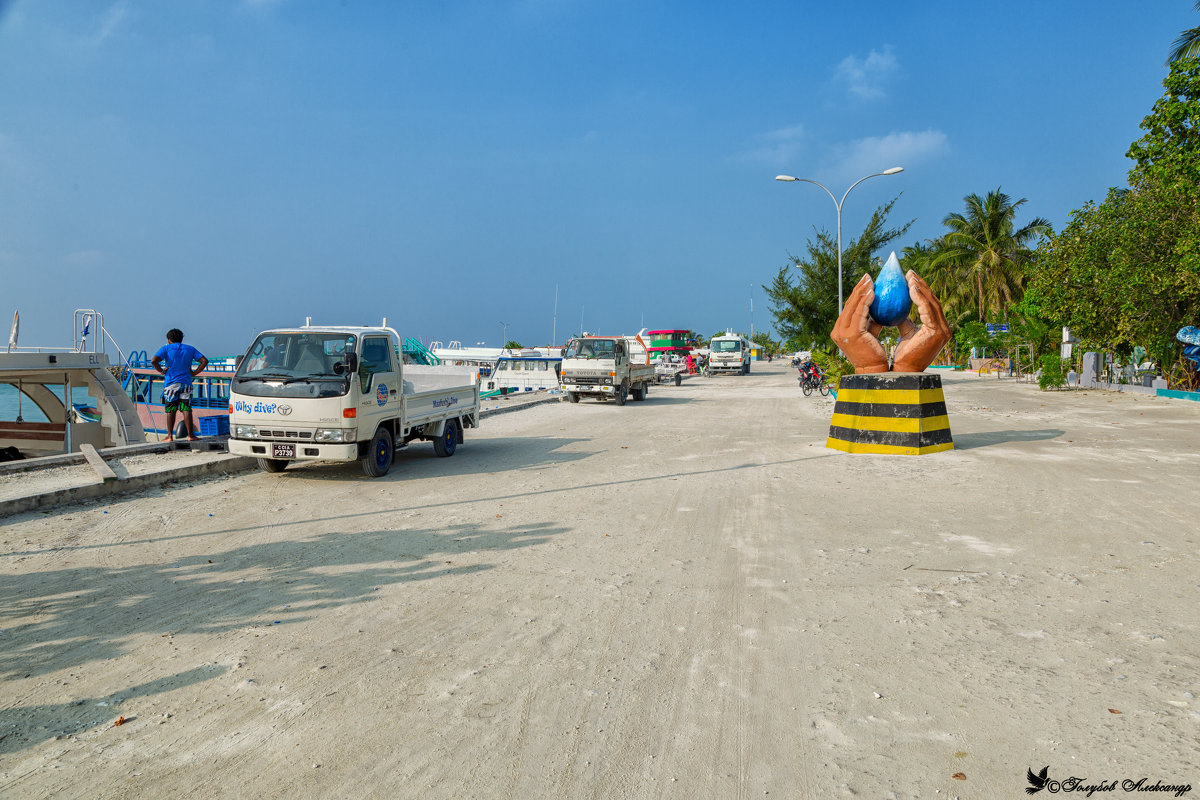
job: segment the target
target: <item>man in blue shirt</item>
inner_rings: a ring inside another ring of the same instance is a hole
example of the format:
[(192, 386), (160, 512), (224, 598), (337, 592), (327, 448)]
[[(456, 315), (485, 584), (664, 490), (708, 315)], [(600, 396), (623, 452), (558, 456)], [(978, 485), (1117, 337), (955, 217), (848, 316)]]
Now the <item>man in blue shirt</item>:
[[(168, 344), (161, 348), (152, 359), (151, 365), (164, 376), (163, 400), (167, 418), (168, 441), (173, 438), (176, 415), (181, 410), (184, 414), (184, 420), (188, 442), (197, 440), (191, 405), (193, 379), (209, 364), (207, 358), (191, 345), (183, 344), (183, 333), (178, 329), (171, 329), (166, 335)], [(198, 366), (192, 370), (193, 361), (198, 361)]]

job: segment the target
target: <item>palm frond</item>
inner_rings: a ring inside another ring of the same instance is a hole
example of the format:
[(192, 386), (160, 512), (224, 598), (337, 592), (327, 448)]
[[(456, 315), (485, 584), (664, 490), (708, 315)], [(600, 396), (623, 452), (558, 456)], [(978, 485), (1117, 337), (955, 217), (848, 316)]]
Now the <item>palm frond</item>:
[(1200, 26), (1183, 31), (1173, 43), (1167, 59), (1167, 65), (1181, 60), (1200, 56)]

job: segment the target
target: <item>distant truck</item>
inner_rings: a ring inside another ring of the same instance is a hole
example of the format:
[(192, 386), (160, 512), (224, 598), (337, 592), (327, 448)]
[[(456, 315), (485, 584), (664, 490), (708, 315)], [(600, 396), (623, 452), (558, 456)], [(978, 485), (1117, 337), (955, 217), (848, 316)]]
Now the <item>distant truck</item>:
[(709, 361), (707, 375), (724, 372), (748, 375), (750, 372), (751, 354), (749, 341), (744, 337), (731, 331), (712, 338), (709, 343)]
[(583, 336), (569, 340), (561, 365), (561, 378), (560, 389), (571, 403), (577, 403), (582, 396), (592, 396), (600, 399), (613, 398), (618, 405), (624, 405), (630, 396), (637, 401), (646, 400), (651, 383), (657, 380), (654, 366), (650, 363), (647, 349), (640, 336), (628, 337)]
[(303, 327), (262, 332), (239, 359), (231, 387), (229, 452), (257, 458), (261, 470), (278, 473), (294, 461), (359, 461), (366, 475), (376, 478), (389, 472), (396, 449), (414, 440), (431, 441), (438, 456), (452, 456), (463, 441), (464, 428), (478, 428), (479, 386), (477, 368), (404, 364), (400, 354), (401, 337), (389, 327)]

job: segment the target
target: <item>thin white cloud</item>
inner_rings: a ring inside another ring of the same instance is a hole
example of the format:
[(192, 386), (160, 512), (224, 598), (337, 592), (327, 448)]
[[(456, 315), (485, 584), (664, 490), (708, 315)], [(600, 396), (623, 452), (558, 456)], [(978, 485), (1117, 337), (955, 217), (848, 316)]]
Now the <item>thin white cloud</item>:
[(896, 166), (908, 168), (946, 154), (951, 149), (947, 135), (939, 130), (930, 129), (925, 131), (900, 131), (881, 136), (858, 139), (834, 151), (830, 160), (830, 171), (845, 180), (852, 180)]
[(130, 15), (130, 5), (128, 0), (119, 0), (106, 9), (100, 18), (98, 30), (91, 36), (92, 45), (101, 45), (120, 29), (121, 25)]
[(853, 55), (847, 56), (839, 65), (835, 74), (835, 82), (846, 86), (850, 93), (863, 99), (872, 99), (885, 96), (884, 87), (891, 75), (899, 69), (899, 64), (892, 51), (892, 47), (888, 45), (881, 51), (871, 50), (864, 60)]
[(783, 169), (805, 148), (806, 134), (803, 124), (789, 127), (779, 129), (756, 136), (754, 144), (747, 150), (738, 155), (738, 160), (759, 163)]

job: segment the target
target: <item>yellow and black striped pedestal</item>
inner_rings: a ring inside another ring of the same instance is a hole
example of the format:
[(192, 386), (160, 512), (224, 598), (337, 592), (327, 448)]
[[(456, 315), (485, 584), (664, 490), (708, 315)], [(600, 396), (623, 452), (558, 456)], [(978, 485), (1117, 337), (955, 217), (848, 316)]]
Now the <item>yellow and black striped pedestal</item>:
[(840, 379), (827, 447), (853, 453), (918, 455), (954, 449), (940, 375), (925, 373), (889, 373), (847, 375)]

